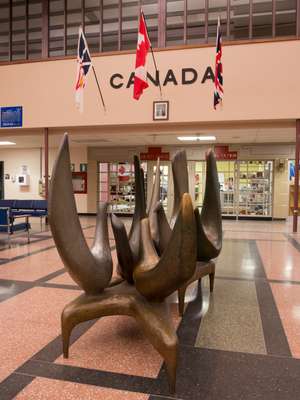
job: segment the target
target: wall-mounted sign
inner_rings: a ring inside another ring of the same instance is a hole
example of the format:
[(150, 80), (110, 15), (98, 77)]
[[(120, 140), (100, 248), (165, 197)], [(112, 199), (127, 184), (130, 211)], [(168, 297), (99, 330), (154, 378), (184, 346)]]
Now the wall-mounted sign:
[(229, 150), (228, 146), (216, 146), (215, 145), (214, 150), (216, 157), (217, 160), (236, 160), (237, 158), (237, 152), (235, 151), (229, 151)]
[[(160, 71), (156, 71), (155, 76), (150, 75), (152, 74), (147, 73), (147, 78), (149, 83), (155, 86), (159, 86), (159, 82), (163, 86), (172, 85), (177, 86), (178, 84), (185, 85), (190, 85), (196, 83), (200, 77), (201, 83), (202, 85), (208, 80), (214, 81), (214, 74), (213, 70), (209, 65), (204, 72), (203, 70), (199, 78), (199, 72), (194, 68), (189, 67), (181, 69), (181, 75), (171, 69), (170, 69), (164, 74)], [(134, 78), (135, 74), (133, 71), (128, 77), (124, 77), (121, 73), (114, 73), (110, 78), (110, 83), (111, 87), (115, 89), (119, 89), (123, 87), (130, 88), (134, 83)]]
[(162, 152), (161, 149), (162, 151), (161, 147), (148, 147), (148, 152), (146, 153), (140, 153), (140, 160), (143, 161), (155, 161), (159, 158), (162, 161), (168, 161), (170, 157), (170, 153), (168, 152)]
[(0, 112), (1, 128), (14, 127), (22, 127), (23, 123), (23, 114), (22, 107), (20, 106), (15, 106), (11, 107), (1, 107)]

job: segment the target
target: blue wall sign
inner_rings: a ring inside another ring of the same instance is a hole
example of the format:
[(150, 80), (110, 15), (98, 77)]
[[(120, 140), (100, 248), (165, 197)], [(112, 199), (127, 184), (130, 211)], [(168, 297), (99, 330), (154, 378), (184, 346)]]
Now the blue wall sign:
[(22, 127), (23, 119), (22, 110), (22, 106), (15, 106), (13, 107), (1, 107), (1, 118), (0, 116), (1, 124), (1, 128), (12, 127)]

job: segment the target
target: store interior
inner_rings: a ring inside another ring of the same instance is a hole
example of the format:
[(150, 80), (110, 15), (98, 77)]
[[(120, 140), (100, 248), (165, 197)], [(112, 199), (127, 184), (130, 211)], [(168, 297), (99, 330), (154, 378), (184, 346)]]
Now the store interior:
[[(250, 124), (247, 129), (242, 129), (237, 125), (219, 127), (207, 126), (187, 126), (173, 128), (169, 125), (160, 124), (160, 133), (144, 127), (125, 128), (121, 131), (113, 127), (107, 128), (107, 134), (103, 129), (90, 127), (63, 129), (49, 129), (49, 177), (62, 134), (66, 129), (70, 134), (71, 162), (74, 190), (79, 214), (95, 214), (98, 202), (109, 201), (110, 211), (121, 215), (132, 215), (135, 201), (133, 155), (142, 155), (142, 167), (144, 171), (145, 193), (151, 193), (156, 167), (156, 159), (160, 157), (161, 199), (168, 216), (173, 205), (171, 158), (178, 149), (185, 149), (187, 153), (189, 177), (189, 186), (194, 205), (201, 209), (205, 187), (205, 153), (209, 147), (216, 151), (221, 198), (222, 214), (224, 218), (237, 219), (285, 219), (292, 214), (294, 141), (295, 128), (292, 122), (276, 126), (270, 123)], [(12, 143), (0, 147), (0, 197), (5, 198), (43, 198), (45, 178), (44, 169), (44, 153), (43, 130), (3, 130), (1, 141)], [(30, 182), (27, 187), (17, 187), (16, 177), (23, 165), (28, 167)], [(179, 135), (190, 135), (196, 131), (209, 136), (209, 141), (179, 141)], [(286, 140), (282, 144), (282, 136)]]

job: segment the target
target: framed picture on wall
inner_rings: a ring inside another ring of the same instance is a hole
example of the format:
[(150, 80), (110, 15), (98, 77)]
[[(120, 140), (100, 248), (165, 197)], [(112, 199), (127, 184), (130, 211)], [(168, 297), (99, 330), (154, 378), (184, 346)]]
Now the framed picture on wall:
[(157, 102), (153, 102), (153, 120), (168, 120), (169, 118), (169, 101), (155, 101)]

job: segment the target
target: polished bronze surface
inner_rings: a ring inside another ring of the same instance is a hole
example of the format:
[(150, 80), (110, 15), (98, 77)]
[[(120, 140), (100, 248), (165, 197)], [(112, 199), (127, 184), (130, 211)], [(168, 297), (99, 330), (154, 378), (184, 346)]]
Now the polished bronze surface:
[(171, 236), (172, 231), (168, 222), (163, 206), (161, 202), (158, 202), (154, 210), (154, 216), (155, 216), (157, 220), (158, 232), (158, 240), (157, 249), (160, 255), (161, 254), (162, 254), (166, 248)]
[(155, 177), (152, 190), (149, 206), (147, 210), (147, 213), (149, 220), (151, 236), (157, 250), (159, 247), (159, 238), (160, 238), (158, 221), (157, 216), (155, 212), (156, 206), (160, 199), (160, 162), (159, 157), (157, 161), (156, 168)]
[(140, 162), (138, 157), (134, 156), (135, 185), (135, 208), (131, 228), (128, 236), (133, 258), (134, 263), (138, 262), (140, 255), (140, 223), (141, 219), (146, 217), (146, 205), (145, 201), (144, 180), (144, 173), (140, 166)]
[(197, 262), (194, 274), (184, 285), (179, 288), (178, 293), (178, 306), (179, 314), (182, 316), (184, 312), (185, 298), (185, 294), (187, 289), (189, 285), (195, 281), (199, 281), (203, 277), (207, 275), (209, 275), (210, 283), (210, 292), (213, 292), (214, 283), (215, 269), (215, 264), (212, 260), (208, 262)]
[(146, 218), (142, 220), (141, 240), (142, 246), (142, 257), (140, 263), (135, 267), (133, 275), (137, 290), (147, 298), (153, 300), (162, 300), (175, 291), (180, 287), (194, 274), (196, 262), (196, 228), (192, 202), (189, 194), (185, 193), (182, 198), (176, 222), (169, 241), (166, 248), (159, 259), (151, 239), (149, 222)]
[(206, 185), (202, 209), (200, 215), (198, 208), (195, 209), (195, 213), (197, 228), (197, 261), (208, 261), (218, 256), (222, 247), (222, 220), (219, 184), (216, 161), (214, 154), (210, 149), (206, 155)]
[(186, 155), (186, 151), (177, 151), (172, 160), (172, 168), (174, 191), (174, 198), (173, 209), (170, 221), (171, 228), (173, 228), (175, 224), (177, 216), (179, 212), (180, 205), (181, 199), (183, 194), (189, 192), (188, 178), (188, 172)]
[(83, 234), (77, 213), (73, 191), (68, 140), (67, 134), (65, 135), (53, 168), (48, 202), (49, 212), (49, 220), (54, 240), (61, 258), (67, 270), (76, 283), (88, 294), (98, 294), (109, 284), (112, 274), (112, 261), (109, 244), (106, 212), (107, 214), (107, 205), (103, 204), (100, 206), (97, 217), (95, 238), (93, 246), (89, 249)]

